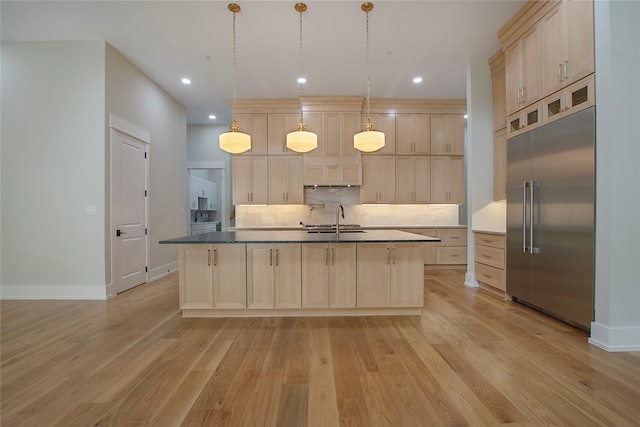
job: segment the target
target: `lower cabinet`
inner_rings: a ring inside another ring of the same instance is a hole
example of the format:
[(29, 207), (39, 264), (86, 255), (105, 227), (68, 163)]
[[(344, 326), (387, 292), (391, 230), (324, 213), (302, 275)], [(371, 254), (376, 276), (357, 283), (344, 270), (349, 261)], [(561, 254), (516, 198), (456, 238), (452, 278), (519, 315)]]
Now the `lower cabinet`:
[(302, 308), (356, 308), (356, 243), (309, 243), (302, 245)]
[(506, 289), (506, 270), (505, 253), (506, 239), (504, 235), (495, 234), (489, 233), (475, 232), (475, 272), (476, 280), (481, 283), (486, 284), (503, 291)]
[(180, 271), (179, 275), (180, 289), (180, 309), (238, 309), (246, 308), (246, 259), (245, 244), (201, 245), (181, 245), (179, 252)]
[(247, 278), (247, 308), (252, 309), (279, 308), (301, 308), (301, 253), (300, 244), (247, 244), (246, 248)]
[(441, 242), (429, 242), (423, 243), (424, 257), (424, 264), (429, 266), (442, 265), (449, 267), (466, 265), (467, 261), (467, 228), (457, 228), (439, 228), (417, 229), (400, 229), (403, 231), (427, 236), (440, 238)]
[(408, 307), (423, 306), (423, 295), (424, 271), (422, 257), (422, 243), (399, 243), (358, 243), (357, 266), (357, 280), (358, 284), (357, 301), (357, 307)]

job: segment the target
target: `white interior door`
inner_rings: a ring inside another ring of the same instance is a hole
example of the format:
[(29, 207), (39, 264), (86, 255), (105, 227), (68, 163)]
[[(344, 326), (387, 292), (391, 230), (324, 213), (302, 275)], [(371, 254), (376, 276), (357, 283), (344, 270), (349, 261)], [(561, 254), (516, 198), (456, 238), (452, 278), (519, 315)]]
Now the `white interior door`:
[(147, 278), (147, 256), (148, 250), (147, 233), (147, 147), (146, 143), (112, 128), (111, 133), (112, 165), (112, 221), (113, 267), (115, 291), (119, 293), (146, 282)]

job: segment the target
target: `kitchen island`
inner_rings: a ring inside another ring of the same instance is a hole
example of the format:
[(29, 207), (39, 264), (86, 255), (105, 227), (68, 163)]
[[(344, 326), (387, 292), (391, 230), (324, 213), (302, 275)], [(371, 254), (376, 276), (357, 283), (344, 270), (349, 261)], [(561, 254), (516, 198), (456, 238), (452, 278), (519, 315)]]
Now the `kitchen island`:
[(423, 303), (424, 271), (423, 246), (424, 242), (438, 242), (438, 238), (393, 230), (352, 230), (346, 229), (337, 234), (334, 229), (309, 232), (304, 230), (215, 232), (160, 241), (160, 244), (179, 244), (179, 290), (180, 306), (185, 317), (319, 316), (346, 315), (380, 315), (419, 314)]

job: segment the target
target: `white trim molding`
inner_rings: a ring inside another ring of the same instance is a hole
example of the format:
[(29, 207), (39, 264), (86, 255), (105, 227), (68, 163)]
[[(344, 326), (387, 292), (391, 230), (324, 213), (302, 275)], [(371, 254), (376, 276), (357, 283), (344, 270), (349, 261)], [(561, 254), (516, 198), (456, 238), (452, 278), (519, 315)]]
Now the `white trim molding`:
[(0, 299), (5, 300), (106, 300), (106, 289), (104, 285), (77, 284), (73, 285), (43, 284), (4, 284), (0, 286)]
[(465, 280), (464, 285), (468, 287), (475, 288), (479, 287), (479, 284), (476, 279), (474, 274), (466, 273), (465, 276)]
[(169, 263), (159, 267), (154, 268), (149, 271), (149, 282), (155, 281), (172, 273), (178, 271), (179, 267), (178, 260), (173, 262)]
[(610, 352), (615, 352), (632, 351), (636, 352), (640, 351), (640, 327), (636, 326), (624, 327), (609, 327), (596, 322), (591, 322), (591, 336), (588, 341), (591, 344)]
[(146, 143), (150, 143), (150, 132), (136, 126), (117, 116), (113, 114), (109, 114), (109, 127), (114, 128), (133, 137)]

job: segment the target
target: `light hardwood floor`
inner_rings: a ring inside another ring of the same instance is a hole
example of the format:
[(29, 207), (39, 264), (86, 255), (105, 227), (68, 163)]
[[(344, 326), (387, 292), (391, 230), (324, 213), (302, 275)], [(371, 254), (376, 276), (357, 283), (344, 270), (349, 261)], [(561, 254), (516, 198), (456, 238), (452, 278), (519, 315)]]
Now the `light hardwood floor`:
[(587, 344), (587, 334), (515, 303), (508, 303), (482, 290), (465, 288), (462, 270), (425, 270), (425, 305), (421, 316), (331, 318), (183, 319), (178, 309), (177, 274), (136, 288), (107, 301), (1, 301), (1, 426), (122, 426), (126, 425), (173, 426), (455, 426), (638, 426), (640, 422), (640, 353), (609, 353)]

